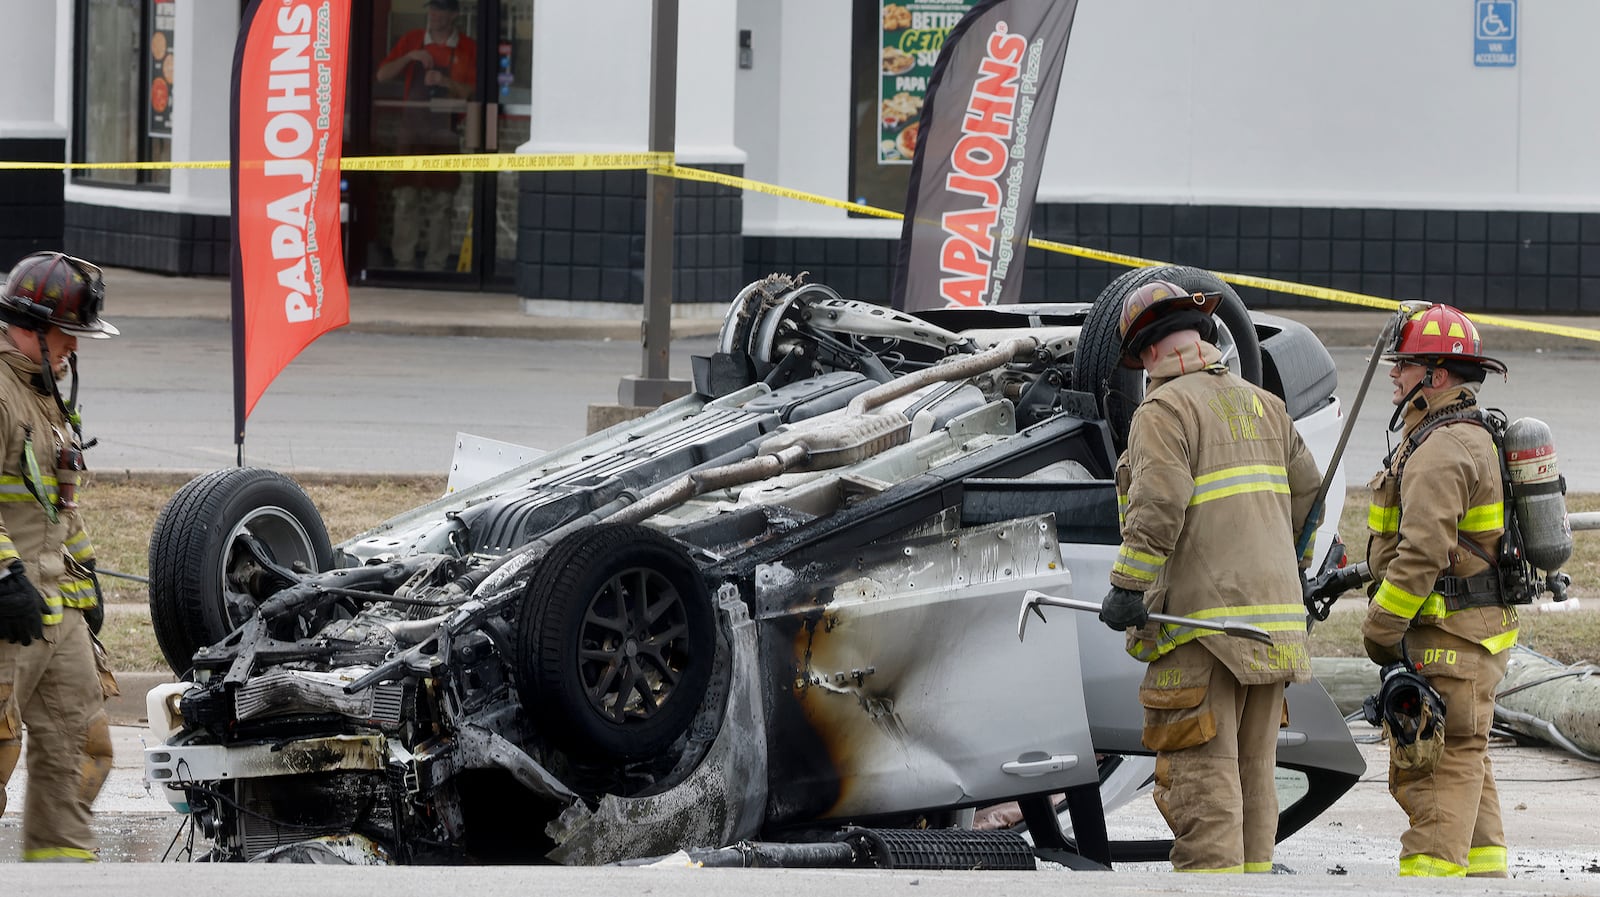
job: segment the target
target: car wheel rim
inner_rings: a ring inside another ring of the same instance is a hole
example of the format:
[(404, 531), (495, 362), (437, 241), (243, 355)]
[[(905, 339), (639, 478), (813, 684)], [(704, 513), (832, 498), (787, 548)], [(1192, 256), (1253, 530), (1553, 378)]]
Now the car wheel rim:
[(683, 596), (666, 577), (651, 569), (633, 568), (611, 577), (599, 588), (586, 611), (580, 632), (579, 672), (587, 700), (593, 709), (612, 723), (649, 719), (671, 698), (686, 669), (689, 631)]
[(1217, 331), (1215, 344), (1222, 354), (1221, 360), (1234, 375), (1243, 376), (1239, 347), (1236, 339), (1227, 325), (1220, 317), (1215, 317)]
[(255, 509), (242, 518), (229, 534), (224, 543), (227, 547), (222, 570), (221, 592), (229, 627), (238, 627), (256, 611), (257, 601), (253, 595), (238, 586), (246, 577), (241, 575), (245, 569), (256, 566), (254, 558), (239, 540), (248, 535), (264, 546), (274, 561), (281, 566), (291, 568), (298, 562), (311, 571), (317, 568), (317, 558), (312, 539), (304, 527), (292, 513), (280, 507), (270, 506)]

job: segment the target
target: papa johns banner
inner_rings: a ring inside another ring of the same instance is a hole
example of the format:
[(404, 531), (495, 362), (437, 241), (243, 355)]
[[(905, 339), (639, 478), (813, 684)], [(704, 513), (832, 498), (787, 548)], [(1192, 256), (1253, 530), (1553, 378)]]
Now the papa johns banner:
[(242, 446), (246, 418), (269, 384), (294, 357), (320, 335), (348, 323), (348, 297), (339, 218), (339, 186), (350, 13), (350, 0), (252, 0), (243, 17), (234, 59), (232, 141), (233, 266), (232, 278), (236, 443)]
[(914, 311), (940, 307), (987, 305), (1018, 301), (1031, 214), (1077, 0), (986, 0), (973, 8), (946, 38), (923, 105), (918, 147), (913, 163), (892, 300), (894, 307)]

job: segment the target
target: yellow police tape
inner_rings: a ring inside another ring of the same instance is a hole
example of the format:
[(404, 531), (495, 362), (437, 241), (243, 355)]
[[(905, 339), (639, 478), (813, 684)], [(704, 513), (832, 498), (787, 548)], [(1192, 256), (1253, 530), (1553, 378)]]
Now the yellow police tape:
[[(902, 213), (718, 172), (678, 165), (670, 152), (633, 153), (496, 153), (343, 157), (340, 161), (341, 171), (549, 171), (644, 170), (652, 174), (716, 184), (814, 204), (878, 218), (904, 220)], [(1215, 272), (1226, 283), (1392, 312), (1400, 304), (1394, 299), (1250, 275)], [(228, 161), (145, 162), (133, 163), (65, 163), (0, 161), (0, 170), (115, 170), (228, 169)], [(1538, 323), (1475, 311), (1472, 316), (1477, 323), (1600, 343), (1600, 329)], [(1027, 245), (1034, 248), (1127, 267), (1153, 267), (1171, 263), (1034, 238)]]
[(502, 171), (621, 170), (666, 170), (673, 166), (674, 154), (666, 152), (634, 153), (455, 154), (451, 155), (346, 157), (339, 160), (343, 171), (468, 171), (479, 172)]
[[(725, 174), (675, 165), (663, 173), (680, 178), (710, 182), (884, 218), (903, 219), (903, 214)], [(1397, 300), (1352, 292), (1256, 276), (1212, 271), (1221, 279), (1231, 284), (1393, 312), (1400, 306)], [(1026, 243), (1030, 247), (1127, 267), (1155, 267), (1172, 263), (1104, 251), (1036, 238), (1032, 238)], [(1475, 322), (1539, 333), (1600, 342), (1600, 330), (1562, 325), (1543, 324), (1477, 312), (1470, 315)]]

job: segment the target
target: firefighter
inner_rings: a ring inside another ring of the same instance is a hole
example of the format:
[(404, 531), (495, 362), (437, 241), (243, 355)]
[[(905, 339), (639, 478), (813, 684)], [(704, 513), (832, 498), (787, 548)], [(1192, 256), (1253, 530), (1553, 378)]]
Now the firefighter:
[[(1286, 718), (1285, 683), (1310, 679), (1300, 573), (1312, 551), (1297, 559), (1294, 537), (1313, 509), (1321, 475), (1280, 399), (1229, 372), (1214, 341), (1219, 293), (1193, 293), (1158, 279), (1126, 296), (1119, 325), (1124, 366), (1145, 368), (1150, 388), (1132, 417), (1127, 446), (1116, 471), (1123, 534), (1100, 619), (1114, 630), (1128, 630), (1128, 652), (1148, 665), (1139, 694), (1145, 717), (1142, 742), (1157, 755), (1155, 801), (1175, 835), (1170, 861), (1177, 872), (1271, 872), (1278, 814), (1274, 777), (1277, 733)], [(1205, 630), (1149, 624), (1150, 611), (1187, 616), (1223, 616), (1257, 625), (1272, 634), (1270, 646)]]
[[(104, 283), (97, 267), (57, 252), (41, 252), (18, 261), (0, 291), (0, 493), (0, 789), (8, 781), (18, 762), (24, 725), (28, 741), (28, 783), (22, 820), (24, 861), (95, 861), (90, 807), (85, 800), (85, 765), (102, 746), (91, 743), (91, 725), (105, 702), (92, 648), (91, 623), (100, 616), (93, 550), (76, 503), (83, 447), (75, 408), (77, 338), (108, 338), (118, 331), (99, 317)], [(71, 391), (64, 399), (58, 379), (71, 375)], [(6, 803), (0, 790), (0, 812)]]
[(1488, 372), (1506, 374), (1503, 363), (1483, 355), (1478, 329), (1465, 314), (1448, 305), (1430, 304), (1411, 309), (1383, 357), (1391, 362), (1394, 411), (1389, 428), (1403, 435), (1371, 484), (1368, 558), (1374, 581), (1361, 633), (1372, 661), (1388, 665), (1406, 653), (1444, 702), (1444, 747), (1431, 771), (1428, 763), (1397, 762), (1391, 749), (1389, 791), (1409, 816), (1410, 827), (1401, 838), (1400, 875), (1506, 877), (1507, 861), (1498, 797), (1487, 749), (1497, 688), (1518, 635), (1518, 614), (1505, 600), (1497, 573), (1497, 553), (1505, 522), (1501, 464), (1493, 438), (1478, 415), (1478, 391)]

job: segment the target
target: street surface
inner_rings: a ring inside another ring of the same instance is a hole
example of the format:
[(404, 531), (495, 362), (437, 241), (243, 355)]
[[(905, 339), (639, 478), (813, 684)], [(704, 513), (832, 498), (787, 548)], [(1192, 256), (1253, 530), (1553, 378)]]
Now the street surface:
[[(902, 873), (888, 871), (708, 870), (693, 872), (677, 864), (649, 870), (518, 869), (526, 894), (578, 893), (577, 882), (594, 889), (589, 893), (716, 894), (735, 881), (750, 889), (725, 893), (797, 893), (803, 888), (860, 895), (903, 894), (915, 881), (917, 897), (954, 893), (962, 880), (1008, 895), (1045, 894), (1072, 884), (1061, 877), (1087, 875), (1090, 893), (1112, 895), (1175, 893), (1284, 894), (1284, 882), (1293, 882), (1293, 891), (1317, 894), (1345, 894), (1358, 887), (1378, 895), (1430, 892), (1419, 883), (1394, 878), (1399, 833), (1406, 817), (1386, 791), (1386, 752), (1372, 728), (1359, 722), (1351, 726), (1369, 770), (1359, 783), (1321, 816), (1278, 846), (1274, 860), (1299, 876), (1294, 879), (1259, 876), (1181, 876), (1156, 863), (1118, 865), (1115, 876), (1050, 869), (1037, 873)], [(1490, 750), (1502, 800), (1512, 880), (1492, 887), (1472, 881), (1451, 883), (1451, 894), (1600, 894), (1600, 817), (1591, 810), (1600, 788), (1600, 766), (1547, 746), (1521, 746), (1496, 738)], [(146, 730), (121, 725), (113, 727), (116, 767), (96, 806), (96, 827), (107, 862), (153, 863), (182, 849), (188, 833), (172, 847), (181, 822), (159, 795), (144, 788), (141, 762)], [(1112, 839), (1167, 837), (1167, 829), (1149, 798), (1141, 798), (1111, 815), (1107, 823)], [(274, 873), (251, 872), (240, 869), (227, 887), (230, 897), (261, 893), (298, 893), (288, 884), (296, 873), (282, 866)], [(33, 870), (63, 871), (61, 867), (9, 866), (23, 873), (22, 882), (50, 882), (49, 894), (75, 894), (107, 881), (77, 870), (61, 880)], [(500, 894), (512, 886), (511, 870), (457, 869), (458, 885)], [(0, 820), (0, 862), (12, 862), (20, 849), (19, 817), (10, 813)], [(177, 872), (170, 868), (159, 874), (140, 872), (117, 894), (133, 897), (157, 891)], [(181, 872), (186, 893), (218, 893), (210, 867), (184, 864)], [(418, 877), (394, 877), (396, 893), (424, 893), (422, 884), (439, 871), (417, 869)], [(332, 878), (318, 895), (355, 894), (361, 879)], [(11, 794), (20, 797), (26, 766), (18, 768)], [(383, 892), (369, 883), (362, 897)], [(1277, 890), (1251, 882), (1276, 882)]]
[[(620, 378), (640, 373), (640, 347), (633, 341), (503, 339), (465, 336), (405, 336), (336, 330), (314, 343), (268, 389), (247, 423), (245, 463), (290, 472), (446, 473), (457, 431), (540, 449), (557, 447), (584, 435), (588, 405), (616, 403)], [(87, 456), (91, 470), (205, 470), (234, 464), (231, 341), (226, 321), (129, 318), (120, 323), (125, 336), (80, 347), (85, 433), (101, 441)], [(1595, 354), (1588, 352), (1514, 350), (1494, 353), (1511, 367), (1509, 382), (1492, 378), (1482, 394), (1487, 405), (1506, 409), (1511, 417), (1536, 416), (1551, 425), (1563, 471), (1573, 491), (1600, 491), (1600, 440), (1591, 439)], [(1386, 365), (1379, 365), (1346, 454), (1346, 482), (1355, 489), (1377, 470), (1387, 449), (1385, 429), (1392, 408)], [(1339, 395), (1347, 410), (1357, 391), (1370, 347), (1335, 347), (1330, 350), (1339, 368)], [(689, 356), (713, 351), (713, 337), (674, 340), (671, 376), (689, 378)]]

